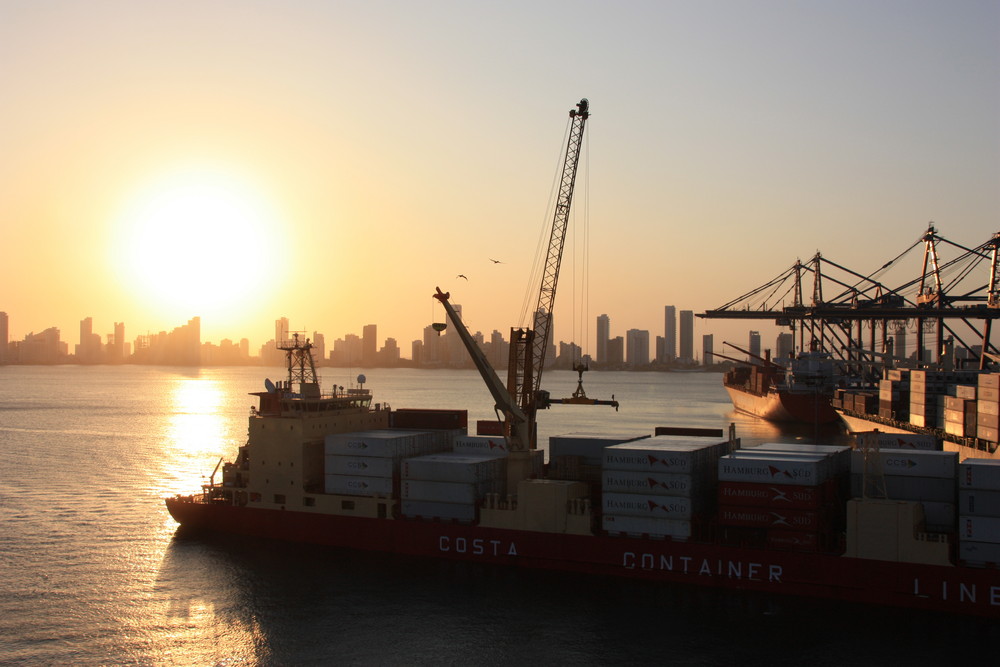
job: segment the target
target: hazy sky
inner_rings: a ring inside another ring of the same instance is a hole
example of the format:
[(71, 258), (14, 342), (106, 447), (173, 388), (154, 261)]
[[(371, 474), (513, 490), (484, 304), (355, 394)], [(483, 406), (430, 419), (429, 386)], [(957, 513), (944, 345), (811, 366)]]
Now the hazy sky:
[[(375, 322), (409, 354), (409, 342), (443, 314), (430, 297), (437, 285), (451, 292), (473, 330), (507, 332), (538, 288), (528, 277), (541, 234), (548, 235), (550, 194), (560, 161), (569, 109), (586, 96), (592, 109), (556, 307), (556, 340), (575, 339), (593, 348), (595, 316), (608, 313), (614, 337), (634, 327), (662, 336), (663, 305), (700, 311), (721, 305), (816, 252), (867, 273), (911, 244), (933, 219), (943, 237), (977, 246), (1000, 228), (1000, 2), (834, 1), (574, 2), (44, 2), (0, 0), (0, 309), (9, 313), (12, 339), (56, 325), (73, 347), (84, 316), (103, 334), (124, 320), (129, 340), (201, 317), (206, 341), (248, 336), (254, 348), (272, 336), (274, 319), (289, 316), (293, 329), (324, 331), (331, 340)], [(696, 333), (743, 340), (748, 323), (697, 322)]]

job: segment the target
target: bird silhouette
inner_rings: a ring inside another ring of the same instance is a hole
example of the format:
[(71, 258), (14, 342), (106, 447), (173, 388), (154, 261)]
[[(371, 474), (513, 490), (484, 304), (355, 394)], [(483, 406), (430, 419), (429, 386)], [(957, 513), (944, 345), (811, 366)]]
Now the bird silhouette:
[(500, 264), (504, 262), (501, 261), (496, 259), (490, 258), (489, 259), (490, 261), (496, 264)]
[(463, 274), (458, 274), (457, 276), (458, 278), (462, 278), (468, 281), (468, 278)]

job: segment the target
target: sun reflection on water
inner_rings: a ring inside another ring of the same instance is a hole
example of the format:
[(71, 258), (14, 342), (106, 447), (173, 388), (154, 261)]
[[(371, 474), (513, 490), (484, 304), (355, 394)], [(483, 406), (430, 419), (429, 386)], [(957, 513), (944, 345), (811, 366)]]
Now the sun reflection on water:
[(173, 387), (170, 398), (171, 404), (168, 434), (173, 446), (177, 449), (194, 453), (215, 450), (225, 433), (225, 421), (220, 411), (223, 400), (222, 390), (214, 379), (200, 378), (179, 378)]
[(197, 493), (210, 475), (221, 457), (230, 458), (235, 455), (239, 436), (244, 426), (245, 414), (237, 408), (231, 387), (226, 386), (222, 378), (204, 372), (194, 376), (179, 376), (173, 379), (166, 394), (166, 406), (162, 435), (162, 448), (165, 466), (159, 484), (164, 495), (180, 493)]

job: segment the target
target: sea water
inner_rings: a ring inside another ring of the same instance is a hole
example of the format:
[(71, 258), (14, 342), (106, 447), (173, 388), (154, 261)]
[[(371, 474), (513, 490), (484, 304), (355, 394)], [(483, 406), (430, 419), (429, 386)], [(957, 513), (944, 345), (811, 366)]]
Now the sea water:
[[(266, 376), (282, 379), (282, 369), (242, 368), (207, 369), (57, 366), (0, 368), (0, 665), (377, 665), (664, 664), (731, 665), (954, 664), (988, 656), (999, 636), (995, 624), (980, 620), (638, 582), (614, 578), (531, 571), (237, 538), (193, 537), (180, 532), (163, 505), (165, 495), (197, 492), (222, 458), (230, 460), (246, 439), (247, 417)], [(791, 432), (733, 412), (718, 374), (590, 372), (584, 383), (589, 397), (619, 400), (621, 409), (557, 405), (539, 414), (540, 444), (553, 435), (572, 433), (652, 433), (656, 426), (735, 427), (745, 446), (765, 441), (839, 442), (837, 432), (801, 428)], [(469, 422), (496, 419), (491, 397), (475, 371), (388, 369), (320, 369), (323, 386), (356, 386), (362, 372), (377, 401), (395, 408), (459, 408), (469, 410)], [(577, 386), (575, 372), (547, 372), (544, 385), (554, 397), (570, 396)]]

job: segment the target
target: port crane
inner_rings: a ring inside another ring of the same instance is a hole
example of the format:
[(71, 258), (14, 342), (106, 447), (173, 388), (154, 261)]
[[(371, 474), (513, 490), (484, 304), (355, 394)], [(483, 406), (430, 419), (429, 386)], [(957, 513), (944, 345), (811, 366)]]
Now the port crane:
[(560, 269), (586, 122), (590, 116), (588, 99), (584, 98), (569, 112), (571, 124), (564, 158), (558, 198), (556, 202), (546, 258), (532, 328), (512, 328), (506, 386), (500, 379), (449, 301), (450, 294), (438, 288), (434, 297), (441, 302), (450, 320), (492, 395), (497, 412), (504, 415), (504, 434), (507, 438), (510, 455), (508, 463), (508, 480), (515, 482), (529, 477), (537, 470), (539, 459), (532, 454), (537, 451), (536, 416), (538, 409), (546, 409), (553, 403), (619, 406), (616, 400), (588, 399), (582, 387), (582, 374), (587, 368), (579, 363), (575, 368), (581, 379), (572, 398), (554, 400), (540, 386), (550, 331)]
[[(968, 356), (982, 368), (999, 351), (991, 339), (992, 321), (1000, 316), (1000, 232), (972, 249), (943, 238), (931, 222), (918, 241), (871, 273), (856, 272), (818, 253), (808, 262), (797, 261), (774, 279), (721, 306), (697, 315), (702, 318), (773, 320), (778, 326), (789, 326), (798, 336), (798, 350), (826, 350), (864, 376), (870, 374), (871, 358), (882, 357), (890, 363), (904, 351), (893, 349), (892, 331), (912, 330), (916, 342), (915, 362), (919, 368), (931, 364), (925, 353), (925, 337), (935, 333), (935, 344), (941, 358), (959, 347), (969, 351)], [(919, 276), (895, 285), (887, 284), (883, 277), (904, 255), (923, 245), (923, 257)], [(812, 302), (803, 299), (803, 275), (813, 273)], [(943, 260), (939, 249), (945, 245), (960, 252), (951, 260)], [(835, 295), (824, 298), (824, 287)]]

